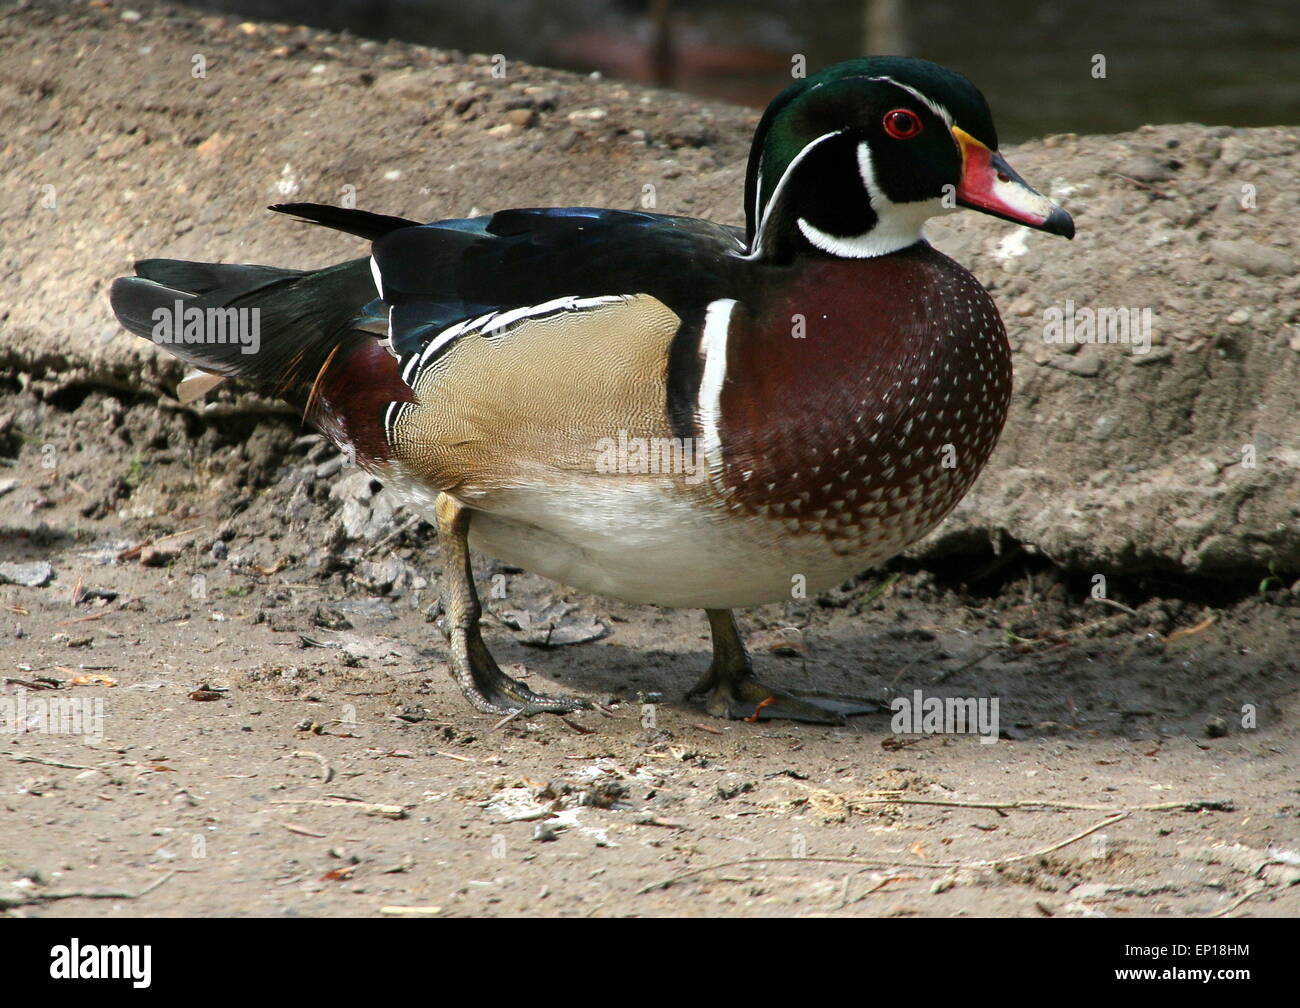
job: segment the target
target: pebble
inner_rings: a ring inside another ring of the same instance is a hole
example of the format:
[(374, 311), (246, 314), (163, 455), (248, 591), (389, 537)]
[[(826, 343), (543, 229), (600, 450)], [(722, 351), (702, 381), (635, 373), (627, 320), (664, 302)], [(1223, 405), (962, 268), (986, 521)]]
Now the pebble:
[(8, 562), (0, 563), (0, 584), (14, 584), (26, 587), (42, 587), (49, 584), (54, 579), (54, 570), (51, 564), (43, 561), (23, 563)]
[(1152, 157), (1144, 157), (1140, 156), (1123, 162), (1116, 170), (1118, 174), (1140, 181), (1150, 183), (1170, 180), (1174, 178), (1174, 174), (1168, 167)]
[(347, 599), (332, 603), (332, 608), (347, 617), (355, 617), (359, 619), (364, 619), (388, 621), (394, 620), (398, 617), (391, 606), (381, 599), (372, 597), (363, 599)]
[(175, 560), (180, 552), (180, 547), (169, 544), (144, 547), (140, 552), (139, 559), (140, 564), (147, 567), (160, 567), (165, 566)]
[(1093, 377), (1099, 375), (1102, 369), (1102, 360), (1099, 354), (1093, 349), (1086, 349), (1073, 356), (1068, 356), (1061, 354), (1052, 357), (1048, 363), (1055, 368), (1084, 377)]
[(1130, 359), (1135, 365), (1143, 366), (1171, 359), (1173, 355), (1173, 351), (1168, 347), (1157, 347), (1145, 354), (1133, 354)]
[(1291, 274), (1294, 270), (1294, 262), (1292, 256), (1281, 250), (1268, 247), (1247, 239), (1231, 241), (1221, 240), (1209, 242), (1209, 249), (1213, 256), (1221, 262), (1243, 269), (1252, 275), (1259, 276), (1274, 274)]
[(320, 463), (315, 469), (314, 474), (316, 478), (323, 479), (332, 476), (342, 468), (346, 461), (346, 457), (342, 454), (338, 454)]
[(553, 88), (542, 86), (530, 86), (525, 88), (525, 94), (530, 98), (533, 107), (542, 110), (552, 110), (559, 104), (559, 92)]
[(1093, 436), (1099, 440), (1104, 440), (1110, 437), (1121, 421), (1118, 415), (1103, 415), (1098, 417), (1094, 424)]

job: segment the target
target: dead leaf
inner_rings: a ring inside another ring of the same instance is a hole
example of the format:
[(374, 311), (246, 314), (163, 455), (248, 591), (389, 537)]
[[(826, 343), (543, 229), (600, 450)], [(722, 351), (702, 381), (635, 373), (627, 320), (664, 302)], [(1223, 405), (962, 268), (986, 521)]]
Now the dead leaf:
[(70, 685), (75, 686), (100, 685), (111, 687), (117, 686), (117, 681), (108, 676), (98, 673), (88, 673), (76, 676), (70, 680)]

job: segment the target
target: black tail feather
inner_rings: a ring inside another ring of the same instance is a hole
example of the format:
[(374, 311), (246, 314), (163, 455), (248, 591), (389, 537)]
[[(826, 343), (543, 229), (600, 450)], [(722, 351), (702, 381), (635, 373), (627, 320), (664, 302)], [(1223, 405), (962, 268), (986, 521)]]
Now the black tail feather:
[(367, 211), (310, 203), (273, 204), (268, 209), (280, 213), (288, 214), (325, 227), (364, 238), (372, 242), (395, 230), (408, 227), (420, 226), (420, 222), (394, 216), (379, 214)]
[(298, 271), (258, 265), (217, 264), (156, 258), (137, 261), (134, 266), (137, 277), (144, 278), (189, 294), (200, 295), (223, 289), (245, 293), (288, 276), (301, 275)]
[(360, 258), (318, 271), (305, 272), (261, 266), (211, 264), (153, 259), (137, 263), (138, 276), (115, 279), (109, 297), (118, 320), (130, 331), (153, 342), (202, 371), (244, 381), (258, 389), (303, 405), (323, 365), (356, 325), (360, 308), (376, 296), (368, 258)]

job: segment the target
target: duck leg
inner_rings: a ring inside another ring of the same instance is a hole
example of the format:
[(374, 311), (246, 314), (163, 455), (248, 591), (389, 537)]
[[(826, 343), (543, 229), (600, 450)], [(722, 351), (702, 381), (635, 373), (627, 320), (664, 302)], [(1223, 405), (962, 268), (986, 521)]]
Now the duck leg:
[(709, 669), (687, 695), (688, 699), (703, 695), (707, 712), (716, 717), (751, 720), (782, 719), (809, 723), (843, 725), (849, 715), (879, 712), (883, 708), (879, 703), (862, 698), (824, 694), (788, 692), (764, 685), (755, 675), (731, 610), (706, 610), (712, 634), (713, 656)]
[(468, 543), (470, 511), (444, 492), (438, 496), (435, 508), (439, 543), (443, 564), (443, 600), (449, 644), (452, 676), (474, 708), (486, 713), (505, 714), (568, 713), (591, 706), (582, 698), (552, 697), (538, 694), (501, 671), (482, 639), (479, 624), (481, 608), (473, 580)]

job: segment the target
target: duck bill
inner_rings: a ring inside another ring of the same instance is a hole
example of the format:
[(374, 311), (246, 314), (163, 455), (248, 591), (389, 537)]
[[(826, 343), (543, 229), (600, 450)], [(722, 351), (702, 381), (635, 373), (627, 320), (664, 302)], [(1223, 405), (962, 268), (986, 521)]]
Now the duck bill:
[(1072, 239), (1075, 232), (1073, 221), (1069, 214), (1029, 185), (1010, 167), (1002, 156), (957, 127), (951, 129), (961, 150), (963, 163), (962, 177), (955, 196), (957, 204), (1038, 230)]

